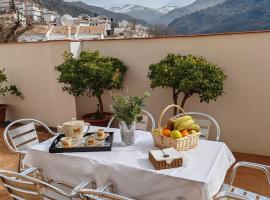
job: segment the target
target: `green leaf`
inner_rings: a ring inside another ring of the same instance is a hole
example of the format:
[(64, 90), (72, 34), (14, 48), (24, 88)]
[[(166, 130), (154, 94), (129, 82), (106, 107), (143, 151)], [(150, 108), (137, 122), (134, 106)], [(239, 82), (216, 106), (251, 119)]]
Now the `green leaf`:
[(23, 98), (22, 94), (16, 86), (17, 85), (7, 85), (7, 78), (4, 72), (5, 71), (4, 69), (0, 69), (0, 95), (5, 96), (7, 92), (8, 93), (11, 95), (13, 95)]

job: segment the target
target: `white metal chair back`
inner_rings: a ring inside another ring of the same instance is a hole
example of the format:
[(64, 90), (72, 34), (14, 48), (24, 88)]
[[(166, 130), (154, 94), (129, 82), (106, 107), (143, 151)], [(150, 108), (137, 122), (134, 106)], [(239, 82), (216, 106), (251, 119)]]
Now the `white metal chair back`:
[(30, 123), (9, 131), (9, 135), (10, 141), (13, 147), (16, 151), (27, 151), (30, 146), (31, 148), (31, 146), (39, 143), (38, 136), (36, 131), (35, 126), (33, 122)]
[[(209, 138), (211, 126), (212, 124), (215, 126), (216, 132), (216, 141), (219, 141), (220, 139), (221, 132), (220, 131), (220, 127), (217, 121), (211, 116), (207, 114), (198, 112), (186, 112), (186, 114), (192, 116), (195, 121), (201, 128), (201, 134), (200, 138), (208, 140)], [(183, 115), (183, 113), (179, 114), (174, 117), (178, 117)]]
[[(142, 120), (137, 122), (136, 123), (136, 129), (138, 130), (142, 130), (146, 131), (148, 126), (149, 118), (151, 122), (151, 130), (155, 128), (156, 125), (155, 122), (154, 118), (152, 114), (146, 110), (143, 109), (142, 112), (143, 113), (142, 116)], [(110, 129), (111, 125), (116, 118), (113, 116), (109, 122), (107, 126), (108, 129), (109, 127)]]
[(9, 172), (5, 172), (1, 171), (0, 174), (0, 178), (2, 182), (2, 183), (9, 193), (11, 197), (15, 199), (20, 199), (39, 200), (43, 200), (43, 198), (39, 191), (38, 185), (32, 182), (28, 181), (16, 174)]
[(77, 195), (77, 190), (81, 189), (86, 186), (89, 182), (85, 181), (83, 182), (75, 188), (73, 189), (71, 193), (66, 193), (66, 192), (47, 183), (23, 174), (24, 173), (21, 174), (9, 171), (0, 170), (0, 179), (4, 187), (5, 187), (12, 198), (20, 200), (43, 200), (47, 199), (56, 200), (58, 199), (53, 197), (55, 196), (49, 196), (44, 192), (52, 191), (52, 192), (67, 198), (70, 199), (74, 196)]
[(218, 200), (227, 200), (231, 199), (242, 200), (270, 200), (270, 197), (261, 196), (261, 195), (248, 191), (244, 190), (244, 189), (233, 186), (233, 185), (237, 171), (240, 167), (245, 167), (259, 170), (263, 172), (266, 176), (269, 186), (270, 188), (270, 166), (253, 163), (247, 162), (238, 162), (234, 167), (231, 175), (229, 180), (229, 184), (223, 184), (222, 188), (220, 193), (218, 193), (215, 199)]
[[(53, 132), (47, 125), (40, 121), (33, 119), (21, 119), (14, 121), (7, 126), (4, 131), (3, 135), (4, 141), (7, 146), (12, 152), (20, 154), (18, 170), (19, 173), (21, 170), (21, 164), (22, 156), (20, 155), (24, 155), (27, 152), (30, 147), (34, 145), (39, 143), (37, 132), (35, 127), (35, 123), (36, 124), (43, 126), (49, 133), (53, 135), (57, 135), (57, 133)], [(19, 127), (15, 126), (19, 124)], [(21, 125), (24, 124), (26, 125)]]
[[(0, 180), (6, 189), (13, 199), (20, 200), (48, 200), (71, 199), (75, 199), (73, 200), (79, 199), (78, 191), (91, 185), (95, 185), (95, 182), (91, 181), (90, 179), (86, 179), (80, 182), (76, 187), (68, 186), (69, 192), (67, 192), (46, 182), (44, 182), (45, 178), (41, 170), (37, 168), (32, 168), (27, 169), (20, 173), (11, 172), (11, 171), (0, 170)], [(28, 176), (30, 174), (41, 176), (41, 180)], [(59, 186), (63, 184), (60, 181), (60, 185), (56, 184)], [(38, 174), (35, 173), (38, 172)]]

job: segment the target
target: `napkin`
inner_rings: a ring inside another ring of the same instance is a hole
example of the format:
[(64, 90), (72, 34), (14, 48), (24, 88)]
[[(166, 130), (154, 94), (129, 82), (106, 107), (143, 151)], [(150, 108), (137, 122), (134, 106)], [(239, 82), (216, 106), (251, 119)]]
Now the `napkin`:
[[(156, 161), (166, 161), (167, 164), (171, 164), (175, 159), (179, 159), (182, 157), (179, 154), (179, 152), (175, 150), (176, 149), (172, 147), (170, 148), (163, 149), (163, 153), (161, 150), (154, 150), (150, 151), (152, 155)], [(168, 158), (164, 158), (164, 153), (168, 155), (170, 156)]]

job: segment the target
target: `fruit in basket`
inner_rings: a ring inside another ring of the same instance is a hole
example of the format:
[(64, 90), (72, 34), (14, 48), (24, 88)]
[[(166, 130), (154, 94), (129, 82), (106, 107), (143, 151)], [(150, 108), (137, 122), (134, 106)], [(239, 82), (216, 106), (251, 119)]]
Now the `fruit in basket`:
[(193, 119), (190, 119), (186, 121), (181, 124), (177, 127), (175, 128), (180, 131), (187, 129), (192, 129), (188, 127), (192, 126), (195, 122)]
[(174, 139), (179, 139), (183, 137), (180, 131), (178, 130), (173, 130), (172, 132), (171, 130), (170, 137)]
[(194, 124), (191, 125), (186, 129), (191, 130), (195, 130), (197, 132), (201, 131), (200, 130), (200, 126), (194, 123)]
[(189, 135), (188, 130), (185, 130), (181, 131), (182, 136), (184, 137)]
[(167, 120), (167, 122), (166, 127), (171, 130), (174, 130), (174, 124), (176, 120), (176, 118), (171, 118)]
[(183, 116), (182, 116), (178, 118), (174, 121), (174, 128), (177, 129), (179, 128), (177, 127), (179, 127), (184, 123), (187, 121), (192, 120), (193, 120), (191, 116), (187, 115)]
[(166, 128), (164, 128), (162, 132), (162, 135), (168, 137), (170, 137), (171, 131), (170, 129)]
[(192, 130), (191, 129), (190, 134), (196, 134), (198, 132), (196, 130)]

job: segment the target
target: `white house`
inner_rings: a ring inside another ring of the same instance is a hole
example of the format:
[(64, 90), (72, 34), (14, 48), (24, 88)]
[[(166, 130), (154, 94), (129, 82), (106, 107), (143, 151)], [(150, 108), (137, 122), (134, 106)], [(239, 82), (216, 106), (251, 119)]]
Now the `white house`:
[(120, 28), (124, 28), (130, 25), (130, 22), (126, 20), (123, 20), (119, 22), (118, 25)]
[(74, 23), (77, 25), (82, 26), (93, 26), (91, 27), (100, 26), (104, 26), (105, 28), (105, 33), (107, 30), (111, 30), (112, 26), (112, 20), (109, 18), (105, 16), (90, 17), (87, 15), (83, 15), (76, 18), (74, 19)]

